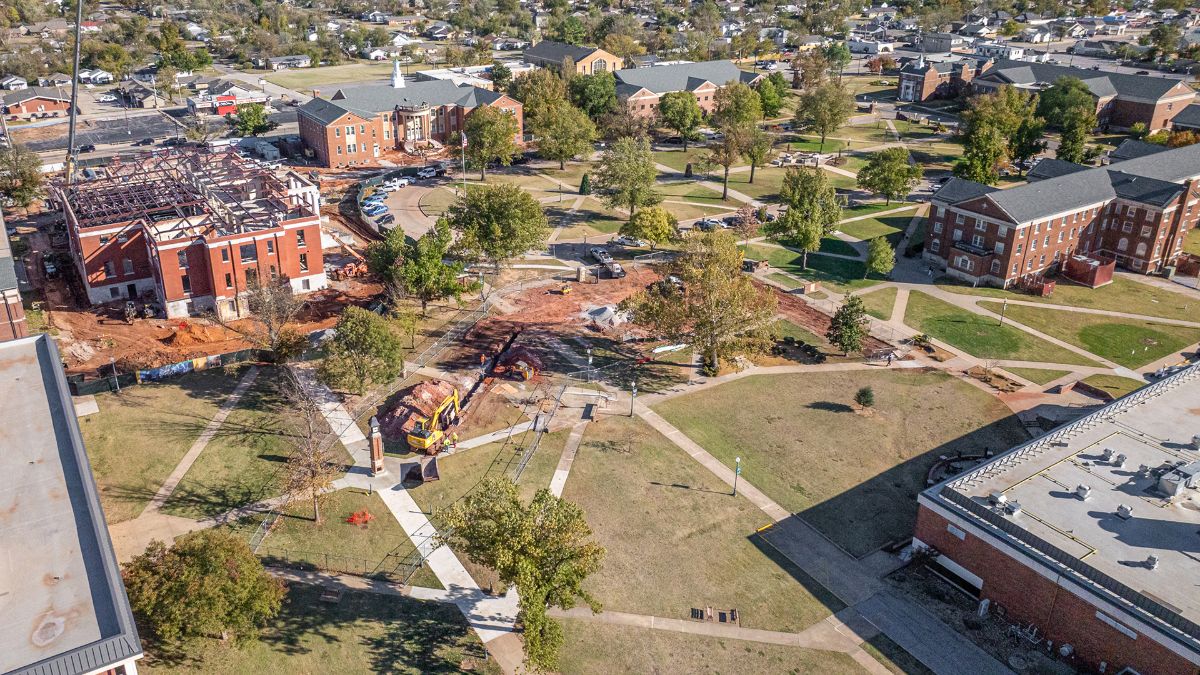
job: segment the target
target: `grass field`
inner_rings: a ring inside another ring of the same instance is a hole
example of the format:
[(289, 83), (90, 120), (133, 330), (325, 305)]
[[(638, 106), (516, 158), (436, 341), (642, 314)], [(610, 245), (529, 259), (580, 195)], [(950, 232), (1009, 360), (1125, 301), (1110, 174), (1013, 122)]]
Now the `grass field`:
[(1032, 382), (1039, 385), (1043, 385), (1070, 374), (1070, 371), (1047, 369), (1026, 368), (1014, 367), (1004, 367), (1003, 370), (1019, 376)]
[(609, 675), (613, 673), (687, 673), (698, 674), (735, 673), (763, 673), (799, 675), (805, 673), (836, 675), (863, 673), (863, 669), (846, 654), (835, 652), (723, 639), (600, 623), (587, 620), (569, 619), (560, 621), (564, 629), (565, 641), (560, 660), (560, 672), (575, 675)]
[[(1130, 368), (1136, 368), (1158, 360), (1200, 341), (1200, 329), (1155, 323), (1148, 321), (1110, 317), (1099, 315), (1010, 304), (1006, 315), (1013, 320), (1087, 350), (1092, 353)], [(998, 312), (1001, 304), (982, 301), (979, 305)]]
[(808, 579), (802, 585), (803, 572), (765, 553), (750, 540), (756, 529), (770, 522), (750, 501), (731, 496), (729, 488), (664, 437), (639, 420), (613, 415), (588, 426), (562, 496), (582, 507), (598, 541), (608, 550), (601, 570), (584, 584), (610, 609), (683, 619), (692, 607), (737, 608), (742, 626), (785, 631), (799, 631), (842, 607), (838, 601)]
[[(749, 377), (693, 394), (676, 397), (655, 407), (658, 412), (723, 462), (732, 466), (735, 456), (742, 456), (743, 477), (791, 512), (795, 512), (856, 557), (911, 534), (916, 511), (916, 493), (925, 487), (925, 473), (939, 455), (963, 451), (1006, 448), (1027, 437), (1007, 408), (990, 395), (943, 373), (881, 370)], [(873, 388), (876, 404), (869, 413), (858, 413), (852, 403), (854, 393), (864, 385)]]
[(892, 313), (897, 295), (897, 288), (891, 287), (863, 294), (860, 296), (866, 308), (867, 313), (872, 316), (885, 321), (889, 319)]
[(778, 272), (773, 272), (766, 275), (768, 278), (781, 284), (785, 289), (790, 290), (800, 287), (802, 284), (786, 274)]
[(1126, 395), (1146, 385), (1146, 382), (1129, 378), (1113, 375), (1094, 374), (1081, 380), (1085, 383), (1091, 386), (1105, 391), (1116, 398)]
[[(401, 581), (415, 548), (410, 539), (377, 494), (371, 494), (355, 489), (343, 489), (327, 494), (321, 499), (322, 521), (318, 526), (312, 519), (311, 501), (300, 500), (283, 513), (268, 536), (263, 541), (258, 553), (266, 559), (277, 558), (293, 563), (307, 563), (321, 569), (364, 575), (378, 574), (394, 581)], [(414, 585), (441, 588), (437, 578), (427, 567), (422, 567), (409, 582)], [(374, 518), (364, 527), (346, 522), (351, 515), (365, 508)]]
[(97, 394), (96, 399), (100, 412), (79, 419), (79, 424), (99, 490), (100, 498), (107, 521), (111, 524), (131, 519), (139, 515), (236, 386), (237, 378), (224, 375), (221, 371), (203, 371), (188, 374), (162, 382), (124, 388), (120, 393)]
[(456, 196), (452, 189), (445, 187), (438, 187), (424, 194), (419, 201), (419, 206), (422, 212), (429, 216), (441, 216), (454, 203)]
[(768, 201), (778, 201), (779, 193), (786, 172), (786, 168), (766, 166), (755, 169), (754, 183), (749, 182), (750, 174), (748, 170), (730, 174), (729, 181), (730, 188), (759, 200)]
[(899, 238), (911, 220), (915, 210), (909, 209), (898, 213), (842, 223), (838, 225), (838, 229), (850, 236), (863, 240), (867, 240), (882, 236)]
[(819, 282), (840, 293), (850, 292), (877, 284), (882, 278), (862, 279), (865, 268), (864, 262), (817, 255), (809, 255), (807, 269), (801, 268), (802, 258), (801, 254), (782, 248), (752, 244), (745, 247), (746, 257), (753, 259), (766, 259), (773, 266), (806, 279)]
[(413, 674), (474, 672), (498, 675), (501, 668), (487, 657), (484, 648), (454, 605), (423, 602), (406, 598), (348, 591), (337, 604), (320, 601), (321, 587), (296, 584), (289, 587), (281, 613), (267, 624), (260, 639), (243, 646), (212, 639), (192, 639), (174, 650), (165, 650), (147, 640), (147, 657), (138, 662), (139, 673), (355, 673), (378, 672)]
[(1082, 308), (1107, 310), (1165, 318), (1188, 320), (1200, 320), (1200, 301), (1185, 294), (1171, 291), (1123, 277), (1115, 277), (1110, 284), (1093, 289), (1060, 280), (1050, 297), (1042, 298), (1010, 290), (981, 286), (977, 288), (949, 283), (949, 279), (938, 279), (938, 287), (950, 292), (1032, 302), (1063, 305)]
[[(1008, 324), (1000, 326), (997, 319), (976, 314), (915, 290), (909, 296), (904, 323), (979, 358), (1035, 361), (1081, 365), (1098, 365), (1085, 357), (1031, 335)], [(1013, 307), (1007, 311), (1011, 317)]]
[[(692, 163), (695, 174), (700, 172), (699, 167), (710, 152), (707, 149), (690, 143), (686, 152), (681, 149), (656, 151), (652, 152), (655, 162), (664, 165), (678, 172), (684, 172), (687, 164)], [(709, 170), (715, 174), (723, 170), (718, 167)]]
[[(301, 91), (324, 85), (340, 83), (355, 83), (362, 81), (387, 78), (392, 74), (393, 65), (389, 62), (361, 62), (342, 65), (282, 71), (263, 75), (266, 80), (279, 86)], [(333, 90), (329, 92), (324, 96), (333, 95)]]

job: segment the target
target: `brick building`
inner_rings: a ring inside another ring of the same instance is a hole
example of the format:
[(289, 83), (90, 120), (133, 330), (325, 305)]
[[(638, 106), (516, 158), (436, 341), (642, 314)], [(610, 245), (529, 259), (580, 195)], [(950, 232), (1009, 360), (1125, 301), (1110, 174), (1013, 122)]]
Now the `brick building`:
[(466, 116), (479, 105), (493, 106), (514, 115), (518, 123), (517, 143), (521, 143), (523, 135), (523, 109), (521, 103), (504, 94), (469, 85), (460, 86), (449, 80), (428, 81), (405, 83), (397, 65), (390, 85), (368, 85), (338, 90), (328, 99), (314, 98), (298, 108), (298, 120), (301, 139), (324, 167), (339, 167), (371, 163), (386, 147), (412, 152), (428, 146), (447, 143), (452, 136), (463, 129)]
[(229, 150), (153, 154), (107, 167), (102, 178), (52, 187), (51, 198), (62, 207), (69, 232), (72, 257), (90, 301), (97, 304), (130, 299), (153, 300), (163, 306), (167, 317), (181, 317), (213, 310), (227, 319), (247, 314), (244, 296), (249, 281), (286, 277), (297, 294), (314, 291), (327, 286), (322, 257), (318, 189), (291, 170), (282, 177), (247, 162)]
[(1077, 255), (1113, 260), (1123, 268), (1147, 274), (1161, 272), (1181, 254), (1185, 233), (1198, 222), (1200, 194), (1200, 144), (1153, 153), (1095, 169), (1058, 161), (1036, 172), (1030, 183), (1003, 190), (954, 177), (932, 196), (925, 252), (925, 259), (964, 281), (1007, 287), (1058, 272), (1066, 258)]
[(936, 59), (927, 58), (923, 55), (901, 67), (897, 88), (898, 100), (918, 102), (941, 98), (953, 98), (964, 92), (976, 76), (993, 63), (990, 58), (967, 55), (948, 56)]
[(13, 92), (3, 95), (4, 113), (11, 119), (30, 119), (44, 117), (55, 117), (65, 115), (70, 111), (70, 96), (57, 88), (45, 87), (33, 87)]
[(208, 114), (223, 116), (237, 113), (240, 106), (256, 103), (267, 105), (271, 97), (261, 90), (255, 90), (248, 85), (222, 80), (214, 83), (186, 99), (189, 112), (194, 115), (201, 114)]
[(1195, 100), (1195, 91), (1182, 80), (1154, 76), (1116, 73), (1034, 62), (1001, 60), (974, 79), (972, 88), (978, 92), (991, 92), (1005, 85), (1028, 91), (1039, 91), (1049, 87), (1061, 77), (1072, 77), (1083, 81), (1095, 99), (1098, 127), (1126, 129), (1141, 121), (1151, 131), (1170, 127), (1172, 119)]
[(658, 102), (665, 93), (683, 91), (692, 93), (705, 113), (711, 112), (714, 106), (716, 92), (730, 82), (738, 82), (754, 85), (765, 76), (741, 70), (730, 60), (715, 60), (706, 62), (686, 63), (620, 70), (616, 72), (618, 98), (636, 114), (644, 116), (655, 116)]
[(1046, 648), (1084, 672), (1192, 674), (1200, 671), (1200, 595), (1194, 580), (1200, 575), (1200, 491), (1196, 413), (1200, 406), (1200, 366), (1192, 366), (920, 493), (914, 547), (936, 552), (935, 563), (964, 590), (980, 600), (981, 608), (1018, 627), (1034, 648)]
[(618, 57), (599, 48), (573, 45), (552, 41), (542, 41), (524, 50), (522, 59), (529, 64), (561, 71), (565, 63), (578, 74), (585, 75), (608, 71), (614, 71), (624, 67), (622, 60)]
[[(19, 291), (15, 265), (19, 264), (12, 255), (8, 236), (4, 235), (0, 237), (0, 342), (26, 336), (28, 332), (22, 301)], [(0, 217), (0, 230), (4, 229), (3, 217)]]

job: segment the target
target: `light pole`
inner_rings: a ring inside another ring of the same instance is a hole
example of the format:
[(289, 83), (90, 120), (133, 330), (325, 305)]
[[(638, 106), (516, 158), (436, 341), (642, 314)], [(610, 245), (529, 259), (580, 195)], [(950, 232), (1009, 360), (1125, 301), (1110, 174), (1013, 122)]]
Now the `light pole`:
[(733, 485), (733, 496), (737, 496), (737, 487), (738, 479), (741, 473), (741, 460), (740, 456), (735, 457), (735, 479)]
[(586, 350), (587, 358), (587, 380), (590, 384), (592, 380), (592, 365), (593, 361), (592, 348), (588, 347)]
[(630, 417), (632, 418), (634, 415), (634, 407), (637, 393), (637, 389), (636, 380), (631, 382), (631, 402)]
[(1004, 322), (1007, 306), (1007, 298), (1005, 298), (1002, 305), (1002, 309), (1001, 314), (1000, 321), (999, 325), (1002, 327)]
[(119, 378), (115, 366), (115, 357), (110, 356), (110, 365), (112, 369), (113, 375), (113, 381), (117, 392), (120, 393), (120, 389)]

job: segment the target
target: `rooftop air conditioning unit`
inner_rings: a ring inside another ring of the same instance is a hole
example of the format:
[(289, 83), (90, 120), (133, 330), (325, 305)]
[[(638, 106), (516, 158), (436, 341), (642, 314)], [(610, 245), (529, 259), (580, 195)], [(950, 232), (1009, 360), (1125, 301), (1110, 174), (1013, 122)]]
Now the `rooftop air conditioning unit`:
[(1007, 496), (1000, 491), (993, 491), (989, 496), (989, 501), (994, 505), (1001, 505), (1005, 504), (1008, 500)]
[(1089, 497), (1092, 490), (1088, 485), (1079, 484), (1075, 490), (1075, 494), (1082, 500), (1086, 501)]
[(1192, 436), (1191, 445), (1194, 450), (1195, 449), (1200, 450), (1200, 433)]
[(1117, 468), (1123, 468), (1128, 457), (1123, 453), (1117, 455), (1114, 461), (1114, 466)]
[(1117, 510), (1116, 515), (1121, 518), (1126, 520), (1132, 518), (1132, 508), (1125, 504), (1119, 504)]
[(1159, 557), (1151, 553), (1146, 560), (1145, 564), (1148, 569), (1153, 570), (1157, 568), (1159, 564)]
[(1102, 455), (1103, 461), (1107, 462), (1111, 461), (1115, 453), (1113, 449), (1109, 448), (1105, 448)]
[(1018, 502), (1014, 501), (1010, 501), (1004, 504), (1004, 509), (1007, 514), (1014, 517), (1020, 514), (1022, 510), (1021, 506)]

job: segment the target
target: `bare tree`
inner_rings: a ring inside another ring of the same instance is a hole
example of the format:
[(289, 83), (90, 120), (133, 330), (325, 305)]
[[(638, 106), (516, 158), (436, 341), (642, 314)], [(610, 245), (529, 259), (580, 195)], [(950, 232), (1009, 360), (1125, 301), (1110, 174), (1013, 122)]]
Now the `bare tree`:
[(206, 120), (198, 114), (193, 115), (188, 115), (182, 122), (184, 130), (184, 134), (187, 139), (201, 143), (206, 143), (216, 136), (216, 132), (208, 125)]
[(247, 284), (247, 289), (241, 298), (249, 312), (248, 318), (233, 320), (223, 318), (219, 312), (213, 312), (212, 318), (223, 327), (237, 334), (258, 349), (272, 352), (277, 363), (284, 363), (302, 351), (307, 339), (292, 325), (304, 305), (304, 301), (293, 293), (288, 277), (280, 277), (265, 283), (253, 278)]
[(331, 430), (319, 406), (305, 391), (294, 373), (289, 369), (283, 369), (285, 379), (280, 387), (291, 413), (290, 434), (293, 450), (286, 463), (285, 492), (289, 500), (310, 498), (313, 510), (313, 522), (321, 523), (320, 499), (344, 469), (335, 459), (330, 448), (324, 441)]

